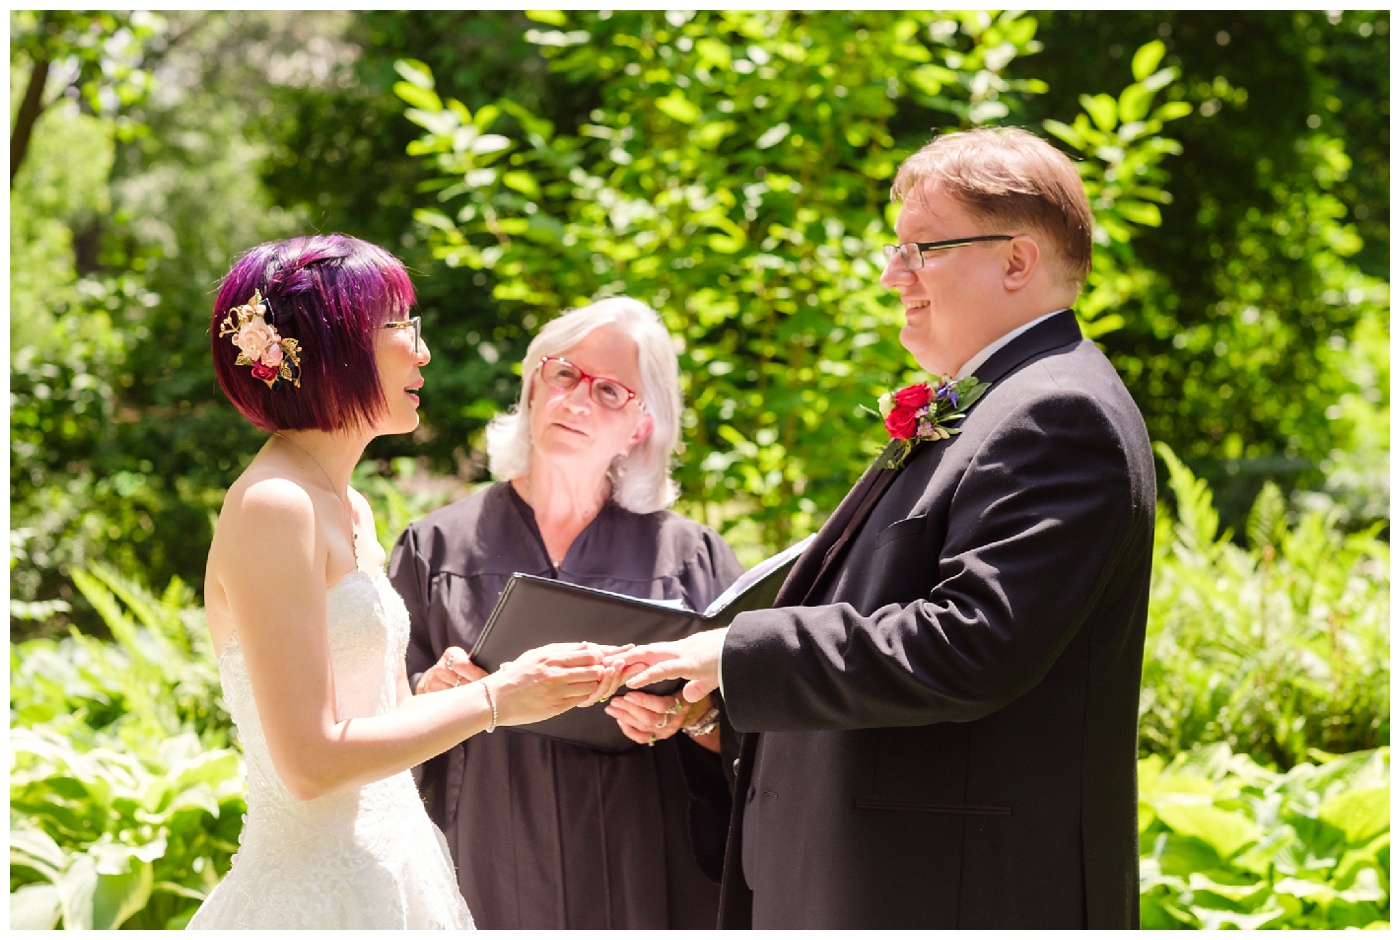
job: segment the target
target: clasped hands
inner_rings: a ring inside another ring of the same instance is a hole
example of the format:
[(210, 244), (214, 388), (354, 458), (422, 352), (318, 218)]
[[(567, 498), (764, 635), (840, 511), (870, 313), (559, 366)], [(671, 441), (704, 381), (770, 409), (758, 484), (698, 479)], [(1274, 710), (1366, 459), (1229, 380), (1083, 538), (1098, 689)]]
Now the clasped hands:
[[(639, 743), (653, 743), (680, 730), (691, 727), (709, 711), (718, 683), (718, 661), (726, 630), (721, 628), (696, 634), (679, 641), (643, 645), (620, 651), (608, 657), (608, 662), (619, 667), (623, 684), (635, 690), (655, 682), (671, 679), (689, 679), (675, 696), (658, 696), (634, 690), (608, 703), (608, 713), (618, 720), (623, 733), (630, 739)], [(718, 751), (718, 739), (710, 735), (696, 736), (696, 740), (710, 750)], [(678, 720), (671, 724), (668, 716), (678, 713)], [(647, 729), (646, 724), (654, 721), (656, 725)]]
[[(588, 643), (553, 644), (533, 650), (502, 666), (494, 675), (504, 677), (493, 681), (493, 689), (504, 693), (513, 689), (525, 694), (527, 685), (534, 684), (536, 695), (501, 695), (501, 725), (520, 724), (543, 719), (572, 707), (587, 707), (606, 700), (605, 711), (614, 718), (625, 736), (638, 744), (653, 744), (695, 724), (711, 707), (711, 694), (718, 688), (718, 660), (726, 629), (706, 631), (678, 641), (637, 646), (611, 647)], [(422, 674), (415, 689), (419, 694), (444, 690), (483, 679), (489, 674), (470, 660), (463, 649), (449, 646), (437, 663)], [(655, 696), (635, 689), (666, 679), (689, 679), (678, 695)], [(631, 691), (619, 695), (625, 684)]]

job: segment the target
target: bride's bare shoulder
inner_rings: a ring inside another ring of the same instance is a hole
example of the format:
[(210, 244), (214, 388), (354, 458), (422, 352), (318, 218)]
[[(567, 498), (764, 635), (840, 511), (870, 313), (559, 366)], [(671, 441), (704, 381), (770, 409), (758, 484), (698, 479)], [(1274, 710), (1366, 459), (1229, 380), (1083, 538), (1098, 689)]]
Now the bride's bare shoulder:
[(255, 462), (239, 476), (226, 492), (220, 515), (220, 523), (227, 521), (236, 524), (251, 521), (261, 526), (294, 527), (304, 525), (314, 513), (312, 496), (302, 484), (279, 472), (276, 467), (260, 466)]
[(205, 596), (210, 632), (216, 649), (222, 650), (235, 631), (231, 611), (236, 597), (244, 604), (275, 589), (282, 580), (313, 582), (317, 564), (316, 525), (311, 496), (301, 485), (255, 462), (228, 489), (215, 527), (206, 563)]
[(261, 466), (255, 461), (230, 487), (225, 496), (215, 528), (210, 563), (216, 565), (219, 558), (229, 553), (245, 559), (250, 551), (266, 561), (271, 555), (289, 552), (299, 555), (312, 552), (315, 535), (315, 512), (312, 496), (303, 485), (278, 472), (275, 467)]

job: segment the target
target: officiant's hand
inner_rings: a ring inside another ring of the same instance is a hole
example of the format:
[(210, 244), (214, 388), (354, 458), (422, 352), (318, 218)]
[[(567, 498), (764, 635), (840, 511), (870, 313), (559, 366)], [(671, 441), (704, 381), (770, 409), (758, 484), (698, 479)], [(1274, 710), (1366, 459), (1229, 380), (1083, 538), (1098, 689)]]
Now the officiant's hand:
[(689, 680), (680, 693), (686, 702), (699, 702), (719, 687), (719, 658), (727, 631), (727, 627), (697, 633), (679, 641), (644, 645), (611, 658), (624, 666), (624, 685), (636, 689), (661, 680), (681, 678)]
[(421, 675), (415, 690), (415, 694), (440, 691), (478, 680), (488, 673), (472, 662), (465, 651), (459, 647), (453, 646), (446, 649), (438, 661)]
[(682, 729), (691, 725), (709, 710), (712, 701), (708, 696), (693, 704), (675, 695), (660, 696), (637, 691), (633, 691), (611, 700), (603, 710), (617, 721), (620, 729), (625, 736), (636, 743), (650, 745), (673, 736)]

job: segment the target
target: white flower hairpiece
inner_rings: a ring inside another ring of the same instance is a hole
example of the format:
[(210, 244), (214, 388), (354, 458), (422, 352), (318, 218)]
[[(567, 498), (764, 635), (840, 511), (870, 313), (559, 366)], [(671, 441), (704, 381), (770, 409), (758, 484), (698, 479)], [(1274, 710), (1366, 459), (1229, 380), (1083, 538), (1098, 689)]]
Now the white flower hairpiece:
[(233, 344), (241, 350), (234, 364), (251, 366), (253, 376), (262, 381), (271, 389), (276, 388), (279, 382), (290, 381), (295, 388), (300, 388), (300, 345), (298, 339), (282, 338), (275, 327), (266, 322), (267, 304), (256, 289), (246, 304), (232, 308), (221, 323), (219, 337), (231, 335)]

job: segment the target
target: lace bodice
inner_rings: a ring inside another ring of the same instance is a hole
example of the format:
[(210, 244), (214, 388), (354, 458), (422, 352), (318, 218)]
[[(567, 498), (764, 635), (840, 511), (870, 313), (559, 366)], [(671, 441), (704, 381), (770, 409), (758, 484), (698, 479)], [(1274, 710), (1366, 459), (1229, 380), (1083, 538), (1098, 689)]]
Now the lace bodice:
[[(382, 575), (358, 569), (347, 574), (327, 591), (327, 616), (330, 651), (333, 667), (337, 713), (340, 720), (384, 714), (396, 706), (395, 672), (401, 672), (409, 627), (408, 615), (401, 599)], [(218, 662), (225, 702), (235, 724), (246, 757), (249, 804), (294, 802), (272, 763), (236, 633), (221, 652)]]
[[(197, 913), (190, 927), (244, 927), (395, 928), (460, 927), (472, 925), (440, 832), (428, 820), (408, 771), (359, 787), (345, 787), (312, 800), (297, 800), (285, 786), (271, 758), (236, 633), (217, 659), (224, 696), (244, 751), (248, 788), (248, 810), (232, 870)], [(338, 719), (343, 720), (385, 714), (397, 707), (397, 678), (402, 674), (410, 621), (402, 601), (382, 573), (355, 570), (327, 590), (327, 625)]]

